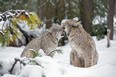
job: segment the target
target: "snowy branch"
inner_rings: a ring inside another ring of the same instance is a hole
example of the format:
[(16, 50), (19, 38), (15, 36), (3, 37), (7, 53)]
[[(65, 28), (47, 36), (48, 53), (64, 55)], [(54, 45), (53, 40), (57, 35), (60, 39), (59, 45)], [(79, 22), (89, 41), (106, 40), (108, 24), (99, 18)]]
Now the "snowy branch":
[[(9, 10), (1, 14), (0, 15), (0, 33), (3, 37), (4, 36), (6, 37), (3, 39), (4, 38), (0, 38), (1, 39), (0, 41), (1, 41), (2, 45), (3, 46), (7, 45), (8, 46), (19, 46), (26, 45), (34, 38), (38, 37), (40, 34), (39, 35), (39, 30), (38, 26), (41, 24), (41, 20), (39, 18), (36, 13), (32, 12), (28, 12), (24, 10)], [(4, 40), (4, 43), (3, 41), (2, 41), (1, 40)], [(9, 38), (9, 39), (7, 38), (8, 36)], [(25, 40), (26, 42), (23, 41)]]

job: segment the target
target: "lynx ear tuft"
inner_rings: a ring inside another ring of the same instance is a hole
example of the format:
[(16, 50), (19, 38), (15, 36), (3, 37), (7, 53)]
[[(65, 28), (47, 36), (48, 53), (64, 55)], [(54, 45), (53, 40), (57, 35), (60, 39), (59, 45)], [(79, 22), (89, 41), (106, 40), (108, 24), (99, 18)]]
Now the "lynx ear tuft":
[(50, 28), (49, 33), (52, 33), (52, 30)]
[(74, 23), (74, 26), (77, 27), (82, 26), (81, 23), (81, 21), (77, 21), (79, 22)]
[(59, 24), (53, 23), (49, 30), (50, 30), (50, 34), (51, 33), (55, 31), (57, 27), (55, 26), (59, 26)]

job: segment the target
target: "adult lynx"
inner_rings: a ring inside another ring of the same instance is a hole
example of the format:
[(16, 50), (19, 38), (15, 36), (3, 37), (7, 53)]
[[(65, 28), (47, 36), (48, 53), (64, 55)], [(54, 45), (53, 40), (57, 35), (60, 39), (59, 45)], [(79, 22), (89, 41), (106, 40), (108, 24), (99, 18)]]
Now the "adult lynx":
[(95, 43), (93, 39), (83, 28), (79, 21), (74, 20), (70, 19), (67, 19), (66, 21), (61, 24), (64, 26), (64, 27), (69, 40), (69, 43), (72, 49), (71, 53), (70, 54), (70, 63), (75, 66), (80, 67), (89, 67), (94, 65), (97, 64), (98, 58), (98, 52), (97, 54)]

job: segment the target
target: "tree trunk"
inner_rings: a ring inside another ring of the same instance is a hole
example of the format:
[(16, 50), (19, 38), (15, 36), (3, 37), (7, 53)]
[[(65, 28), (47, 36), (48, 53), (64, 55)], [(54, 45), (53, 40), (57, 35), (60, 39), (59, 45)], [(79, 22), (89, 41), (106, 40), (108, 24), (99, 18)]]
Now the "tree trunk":
[(51, 2), (49, 1), (51, 0), (49, 0), (46, 5), (45, 10), (46, 23), (46, 28), (49, 29), (50, 28), (52, 24), (52, 20), (54, 16), (55, 10), (54, 12), (54, 8)]
[(80, 18), (82, 22), (82, 24), (85, 30), (90, 34), (91, 34), (92, 29), (92, 25), (93, 11), (93, 0), (79, 0), (80, 8)]
[[(64, 0), (58, 0), (58, 2), (56, 4), (55, 12), (55, 16), (56, 20), (55, 18), (55, 23), (59, 23), (60, 24), (62, 19), (64, 19), (64, 17), (65, 13), (64, 15), (65, 9), (65, 5)], [(60, 41), (59, 43), (60, 47), (61, 45), (65, 45), (65, 40), (64, 42), (65, 38), (63, 37)]]
[(68, 7), (67, 10), (68, 8), (67, 12), (67, 16), (69, 19), (72, 18), (71, 12), (72, 14), (72, 9), (71, 0), (67, 0)]
[(65, 9), (65, 5), (64, 0), (58, 0), (58, 2), (56, 4), (55, 13), (55, 17), (56, 17), (58, 21), (56, 22), (61, 23), (61, 20), (65, 18), (64, 17), (65, 13), (64, 15)]
[(111, 30), (109, 29), (107, 29), (107, 47), (110, 47), (110, 34)]
[(108, 23), (107, 24), (109, 29), (111, 30), (110, 35), (110, 40), (113, 40), (113, 30), (114, 32), (113, 21), (114, 14), (115, 4), (115, 0), (109, 0), (108, 4), (109, 2), (108, 13)]
[(39, 0), (38, 3), (39, 7), (38, 8), (38, 14), (41, 19), (45, 22), (47, 30), (48, 29), (51, 27), (52, 22), (52, 18), (54, 15), (54, 10), (52, 5), (50, 1), (51, 0)]
[(45, 9), (45, 6), (47, 2), (47, 0), (38, 0), (38, 14), (42, 21), (43, 19), (44, 21), (45, 15), (45, 11), (44, 13)]

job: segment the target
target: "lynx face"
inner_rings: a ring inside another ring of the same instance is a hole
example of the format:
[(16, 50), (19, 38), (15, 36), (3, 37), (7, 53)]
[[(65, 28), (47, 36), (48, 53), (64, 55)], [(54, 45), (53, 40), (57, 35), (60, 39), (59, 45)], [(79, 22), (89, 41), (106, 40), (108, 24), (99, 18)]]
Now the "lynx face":
[(53, 31), (55, 35), (58, 40), (60, 40), (65, 34), (65, 32), (63, 26), (57, 24), (53, 24), (51, 28), (50, 28), (52, 33)]
[(67, 35), (69, 35), (72, 28), (73, 27), (74, 28), (78, 28), (78, 27), (83, 25), (80, 24), (81, 22), (82, 21), (78, 21), (70, 19), (67, 19), (61, 23), (64, 28)]
[(68, 25), (62, 25), (64, 26), (64, 30), (66, 33), (68, 35), (70, 31), (71, 27)]
[(72, 23), (69, 22), (71, 21), (66, 20), (68, 21), (66, 21), (63, 23), (62, 24), (63, 27), (65, 32), (66, 32), (67, 36), (68, 35), (72, 27)]

